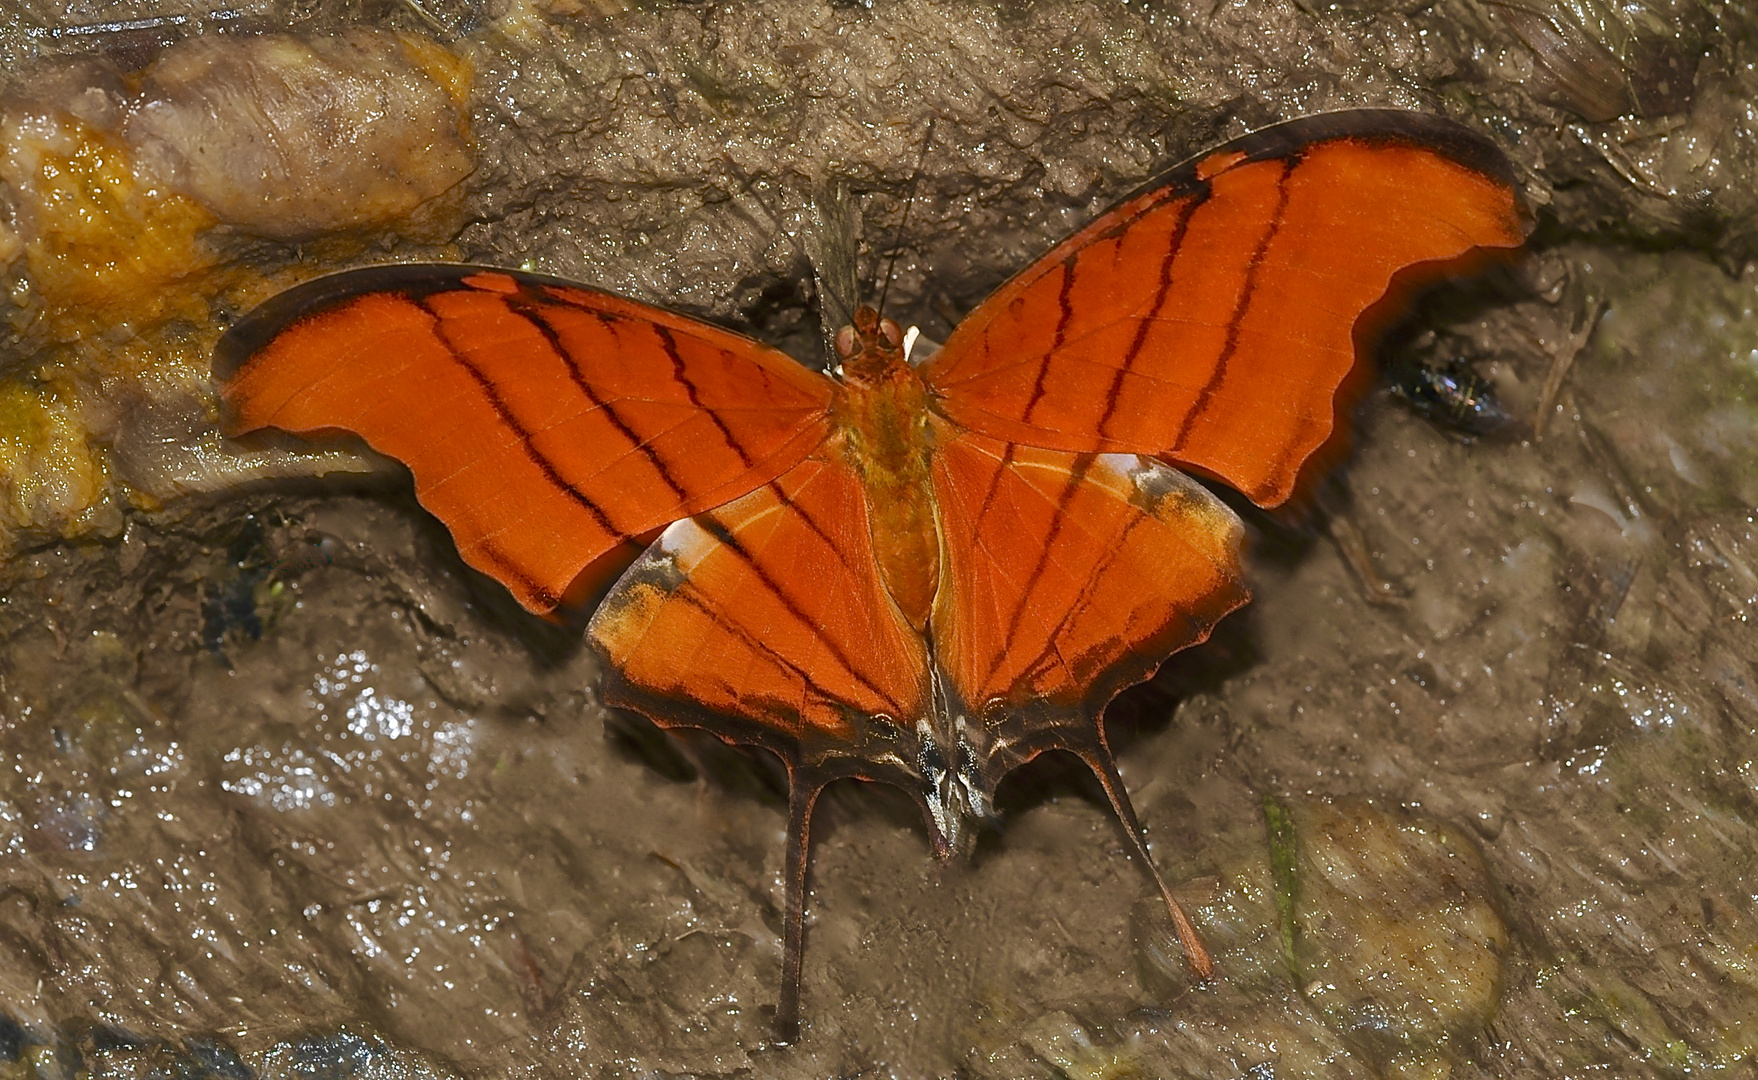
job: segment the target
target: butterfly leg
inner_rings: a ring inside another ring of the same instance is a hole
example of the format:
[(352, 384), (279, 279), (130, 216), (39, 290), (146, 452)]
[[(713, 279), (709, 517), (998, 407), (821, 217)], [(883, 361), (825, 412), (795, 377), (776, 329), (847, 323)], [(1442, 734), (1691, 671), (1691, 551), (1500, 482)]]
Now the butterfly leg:
[(1200, 979), (1207, 980), (1214, 976), (1214, 963), (1196, 930), (1150, 857), (1141, 828), (1119, 774), (1100, 725), (1095, 724), (1096, 739), (1085, 745), (1071, 745), (1067, 747), (1086, 763), (1098, 779), (1127, 834), (1141, 863), (1147, 870), (1164, 899), (1189, 966)]
[(787, 830), (783, 938), (783, 961), (782, 982), (776, 1016), (777, 1040), (784, 1045), (798, 1042), (804, 929), (804, 912), (808, 863), (810, 819), (817, 800), (830, 777), (789, 761), (789, 818)]

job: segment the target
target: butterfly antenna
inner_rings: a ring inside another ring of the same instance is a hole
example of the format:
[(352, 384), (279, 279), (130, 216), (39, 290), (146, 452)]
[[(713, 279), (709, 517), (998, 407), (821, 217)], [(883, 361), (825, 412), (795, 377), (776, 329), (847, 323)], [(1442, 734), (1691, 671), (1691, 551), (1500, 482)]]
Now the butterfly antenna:
[(884, 314), (885, 302), (897, 260), (906, 237), (905, 228), (921, 179), (934, 128), (934, 118), (929, 118), (918, 158), (918, 165), (912, 178), (898, 227), (898, 240), (893, 246), (886, 267), (884, 283), (879, 295), (876, 308), (880, 314)]
[(782, 1044), (798, 1043), (804, 930), (804, 914), (809, 843), (810, 818), (827, 779), (789, 762), (789, 817), (786, 840), (786, 851), (782, 981), (776, 1016), (776, 1038)]
[(1214, 976), (1214, 963), (1194, 926), (1168, 886), (1149, 855), (1142, 831), (1101, 729), (1095, 744), (1088, 747), (1070, 747), (1093, 771), (1129, 837), (1138, 858), (1154, 881), (1166, 904), (1188, 964), (1198, 978), (1206, 981)]
[[(807, 229), (803, 238), (783, 225), (781, 212), (760, 192), (756, 178), (750, 177), (723, 151), (723, 159), (732, 175), (740, 180), (742, 191), (752, 196), (770, 222), (771, 230), (784, 236), (800, 260), (811, 269), (816, 286), (824, 358), (835, 358), (834, 339), (839, 328), (852, 322), (852, 309), (847, 301), (854, 289), (852, 264), (846, 275), (846, 284), (839, 283), (833, 264), (838, 260), (853, 261), (844, 253), (850, 244), (831, 240), (825, 235), (829, 227), (825, 201), (834, 201), (839, 211), (843, 200), (836, 190), (826, 187), (815, 193), (812, 202), (813, 226)], [(733, 212), (754, 225), (756, 220), (734, 198), (730, 202)]]

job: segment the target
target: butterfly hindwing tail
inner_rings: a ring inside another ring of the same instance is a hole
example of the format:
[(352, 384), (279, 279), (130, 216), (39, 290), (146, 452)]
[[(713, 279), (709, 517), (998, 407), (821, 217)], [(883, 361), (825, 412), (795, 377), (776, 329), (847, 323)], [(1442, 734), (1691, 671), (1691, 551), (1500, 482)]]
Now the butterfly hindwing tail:
[(1100, 726), (1103, 708), (1118, 691), (1151, 675), (1171, 653), (1204, 640), (1218, 619), (1247, 601), (1239, 559), (1243, 528), (1230, 510), (1192, 480), (1151, 459), (1125, 455), (1066, 454), (1007, 445), (967, 432), (943, 442), (935, 472), (947, 576), (934, 612), (935, 661), (950, 687), (945, 699), (962, 703), (947, 741), (961, 752), (976, 749), (986, 797), (1005, 772), (1047, 749), (1071, 751), (1092, 767), (1174, 920), (1192, 966), (1205, 977), (1213, 969), (1207, 953), (1150, 859)]

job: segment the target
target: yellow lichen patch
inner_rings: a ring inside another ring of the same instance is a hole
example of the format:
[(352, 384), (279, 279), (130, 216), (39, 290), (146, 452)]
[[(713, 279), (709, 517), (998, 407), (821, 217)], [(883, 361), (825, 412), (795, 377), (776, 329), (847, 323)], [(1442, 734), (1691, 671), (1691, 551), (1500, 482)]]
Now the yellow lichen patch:
[(124, 324), (155, 322), (180, 315), (200, 320), (206, 316), (206, 299), (197, 292), (173, 287), (210, 269), (217, 260), (200, 235), (215, 223), (212, 215), (188, 198), (142, 183), (121, 140), (64, 115), (47, 123), (9, 118), (0, 132), (7, 181), (17, 190), (30, 190), (30, 231), (22, 247), (36, 300), (38, 325), (50, 340), (74, 340)]
[(393, 237), (433, 246), (455, 233), (461, 182), (475, 165), (466, 133), (471, 64), (433, 40), (378, 31), (352, 31), (330, 37), (197, 35), (166, 49), (141, 71), (123, 72), (99, 58), (43, 61), (0, 98), (0, 206), (0, 270), (10, 291), (0, 345), (0, 562), (23, 540), (82, 536), (119, 522), (118, 506), (154, 509), (175, 498), (262, 476), (365, 469), (359, 456), (338, 450), (314, 454), (228, 445), (215, 428), (208, 365), (221, 325), (215, 313), (236, 313), (311, 274), (309, 268), (256, 269), (265, 241), (295, 242), (318, 265), (345, 265)]
[(0, 385), (0, 520), (0, 540), (11, 542), (18, 531), (52, 532), (69, 537), (109, 531), (119, 524), (116, 508), (106, 499), (108, 472), (102, 453), (90, 444), (75, 412), (45, 389), (15, 384)]

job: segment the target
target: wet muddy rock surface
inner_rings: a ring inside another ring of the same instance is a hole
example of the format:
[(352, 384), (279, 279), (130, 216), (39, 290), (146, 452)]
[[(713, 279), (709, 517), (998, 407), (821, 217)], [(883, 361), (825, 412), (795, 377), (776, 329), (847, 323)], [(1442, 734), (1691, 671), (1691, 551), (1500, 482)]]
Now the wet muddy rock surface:
[[(0, 265), (0, 549), (0, 1078), (316, 1078), (661, 1076), (1274, 1077), (1754, 1075), (1758, 1053), (1758, 308), (1754, 22), (1739, 6), (1299, 3), (709, 6), (544, 0), (385, 4), (40, 3), (0, 10)], [(1387, 337), (1345, 460), (1302, 513), (1246, 512), (1254, 602), (1111, 708), (1109, 730), (1155, 858), (1216, 955), (1218, 978), (1192, 982), (1153, 887), (1079, 763), (1045, 758), (1002, 784), (1003, 824), (966, 860), (935, 863), (913, 803), (884, 788), (833, 785), (816, 819), (799, 1044), (776, 1045), (785, 797), (773, 762), (603, 710), (579, 627), (542, 623), (465, 566), (397, 469), (349, 445), (231, 444), (219, 436), (207, 364), (217, 334), (250, 304), (316, 272), (389, 259), (461, 258), (557, 273), (728, 324), (819, 361), (817, 258), (836, 258), (835, 204), (858, 226), (845, 278), (866, 282), (902, 241), (887, 309), (937, 339), (995, 284), (1161, 168), (1229, 136), (1279, 119), (1348, 106), (1416, 108), (1461, 119), (1506, 147), (1539, 226), (1525, 261), (1431, 293)]]

